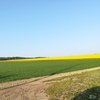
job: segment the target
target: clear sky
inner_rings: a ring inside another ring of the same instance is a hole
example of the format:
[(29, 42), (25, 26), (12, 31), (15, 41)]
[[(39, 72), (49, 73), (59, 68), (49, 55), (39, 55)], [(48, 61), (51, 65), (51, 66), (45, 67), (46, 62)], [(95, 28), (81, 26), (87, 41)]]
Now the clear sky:
[(45, 56), (56, 56), (85, 54), (98, 53), (100, 53), (100, 0), (0, 0), (0, 56), (24, 56), (28, 57)]

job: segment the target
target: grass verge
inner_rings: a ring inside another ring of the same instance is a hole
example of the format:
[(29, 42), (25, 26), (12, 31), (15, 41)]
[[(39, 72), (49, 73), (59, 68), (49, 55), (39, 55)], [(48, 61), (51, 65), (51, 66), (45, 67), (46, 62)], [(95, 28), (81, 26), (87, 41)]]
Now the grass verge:
[(49, 96), (50, 96), (50, 100), (100, 100), (100, 70), (95, 70), (95, 71), (80, 73), (82, 74), (77, 74), (65, 77), (57, 79), (57, 81), (60, 80), (60, 82), (56, 82), (51, 84), (46, 91)]

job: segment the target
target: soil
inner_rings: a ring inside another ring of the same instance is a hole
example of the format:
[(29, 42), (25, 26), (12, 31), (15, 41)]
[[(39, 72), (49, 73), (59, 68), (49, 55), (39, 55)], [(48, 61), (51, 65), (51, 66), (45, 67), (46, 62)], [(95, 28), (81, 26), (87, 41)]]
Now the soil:
[(50, 76), (46, 76), (35, 78), (21, 80), (9, 82), (1, 83), (0, 86), (0, 100), (49, 100), (49, 96), (47, 95), (45, 91), (50, 84), (47, 82), (43, 82), (49, 80), (50, 80), (61, 77), (66, 76), (72, 75), (75, 74), (80, 74), (80, 73), (89, 71), (96, 70), (100, 69), (100, 67), (96, 67), (96, 68), (87, 69), (83, 70), (80, 70), (72, 72), (63, 73)]

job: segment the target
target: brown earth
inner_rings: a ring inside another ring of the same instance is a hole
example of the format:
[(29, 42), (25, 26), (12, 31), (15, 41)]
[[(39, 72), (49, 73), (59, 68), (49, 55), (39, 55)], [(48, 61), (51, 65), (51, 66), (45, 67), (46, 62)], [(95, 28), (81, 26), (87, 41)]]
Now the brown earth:
[(80, 73), (89, 71), (96, 70), (100, 69), (100, 67), (96, 67), (96, 68), (87, 69), (83, 70), (80, 70), (72, 72), (63, 73), (50, 76), (46, 76), (35, 78), (20, 80), (11, 82), (1, 83), (0, 86), (0, 100), (49, 100), (49, 96), (45, 93), (46, 88), (49, 86), (48, 82), (43, 82), (45, 81), (61, 77), (66, 76), (72, 75), (75, 74), (80, 74)]

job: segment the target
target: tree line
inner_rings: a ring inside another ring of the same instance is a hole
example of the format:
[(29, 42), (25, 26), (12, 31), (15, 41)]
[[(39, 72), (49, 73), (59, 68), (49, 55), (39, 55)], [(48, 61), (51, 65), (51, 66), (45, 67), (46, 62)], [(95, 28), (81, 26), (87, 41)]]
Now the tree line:
[(0, 57), (0, 60), (7, 60), (20, 59), (27, 59), (27, 57)]
[(31, 59), (35, 58), (33, 59), (40, 58), (47, 58), (45, 57), (0, 57), (0, 60), (9, 60), (22, 59), (30, 59), (33, 58)]

